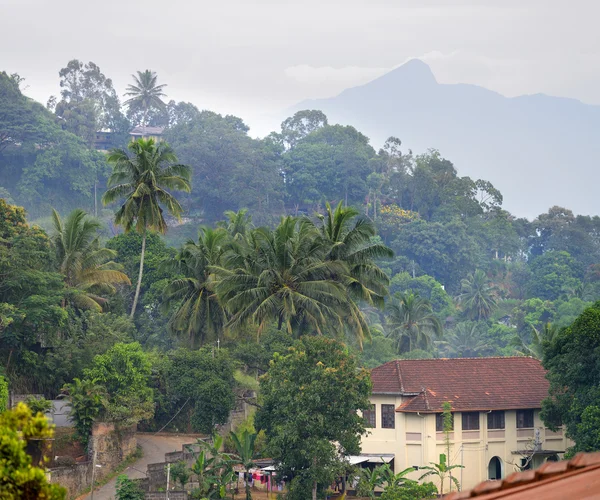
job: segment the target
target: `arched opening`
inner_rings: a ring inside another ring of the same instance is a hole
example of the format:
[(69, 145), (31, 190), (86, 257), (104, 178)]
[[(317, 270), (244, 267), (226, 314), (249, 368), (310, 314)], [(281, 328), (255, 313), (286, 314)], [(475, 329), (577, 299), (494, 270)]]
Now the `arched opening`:
[(495, 455), (490, 461), (488, 467), (488, 478), (491, 480), (498, 480), (502, 479), (503, 475), (503, 471), (502, 462), (500, 458)]

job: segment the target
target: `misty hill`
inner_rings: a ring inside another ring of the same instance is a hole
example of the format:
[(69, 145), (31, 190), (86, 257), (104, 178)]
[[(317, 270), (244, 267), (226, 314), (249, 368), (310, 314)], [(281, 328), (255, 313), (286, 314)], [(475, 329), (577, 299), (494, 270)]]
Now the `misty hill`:
[(348, 89), (333, 98), (304, 101), (293, 109), (320, 109), (328, 116), (330, 121), (353, 125), (371, 138), (375, 147), (379, 147), (387, 137), (394, 135), (402, 140), (404, 148), (419, 154), (429, 148), (438, 148), (443, 156), (452, 160), (461, 175), (489, 179), (504, 195), (504, 207), (517, 215), (532, 217), (544, 212), (552, 205), (561, 205), (583, 214), (599, 214), (600, 208), (596, 200), (600, 174), (600, 106), (587, 105), (577, 100), (537, 94), (510, 98), (478, 86), (466, 84), (441, 84), (437, 82), (430, 68), (421, 60), (412, 60), (377, 79), (362, 86)]

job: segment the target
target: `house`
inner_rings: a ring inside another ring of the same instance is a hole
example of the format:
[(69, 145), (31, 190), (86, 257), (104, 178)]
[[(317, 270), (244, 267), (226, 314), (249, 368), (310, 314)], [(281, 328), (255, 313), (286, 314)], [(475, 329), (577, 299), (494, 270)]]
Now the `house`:
[(93, 145), (94, 143), (94, 149), (100, 151), (107, 151), (112, 148), (113, 133), (109, 130), (100, 130), (95, 133)]
[(479, 500), (494, 500), (498, 499), (515, 500), (531, 499), (560, 500), (567, 498), (574, 500), (600, 498), (600, 453), (580, 453), (569, 461), (549, 462), (537, 469), (514, 473), (503, 480), (482, 482), (472, 490), (451, 493), (443, 498), (450, 500), (460, 500), (472, 498)]
[(144, 126), (136, 126), (131, 130), (129, 134), (132, 141), (141, 138), (148, 139), (152, 138), (156, 141), (162, 140), (162, 136), (164, 131), (164, 127)]
[[(547, 396), (549, 384), (545, 377), (546, 373), (539, 361), (528, 357), (497, 357), (489, 358), (428, 359), (420, 360), (395, 360), (373, 369), (371, 373), (373, 388), (371, 399), (373, 409), (363, 412), (370, 428), (369, 434), (362, 439), (362, 453), (366, 456), (394, 457), (390, 462), (397, 473), (411, 466), (416, 468), (439, 462), (439, 455), (446, 452), (443, 429), (442, 406), (444, 402), (451, 402), (453, 416), (453, 430), (449, 433), (450, 443), (449, 463), (465, 466), (453, 471), (464, 489), (468, 489), (487, 479), (500, 480), (515, 471), (538, 467), (548, 460), (558, 460), (569, 445), (562, 429), (554, 432), (544, 427), (539, 415), (542, 401)], [(421, 474), (417, 471), (408, 476), (417, 480)]]

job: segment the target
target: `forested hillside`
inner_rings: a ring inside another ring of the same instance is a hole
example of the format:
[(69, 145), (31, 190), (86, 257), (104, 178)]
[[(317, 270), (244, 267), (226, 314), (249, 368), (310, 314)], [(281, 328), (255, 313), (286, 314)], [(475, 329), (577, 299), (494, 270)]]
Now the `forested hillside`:
[[(502, 208), (503, 195), (487, 180), (460, 176), (460, 168), (435, 149), (418, 156), (403, 148), (400, 138), (390, 137), (378, 152), (366, 136), (351, 126), (331, 125), (323, 112), (307, 110), (296, 113), (265, 139), (254, 139), (241, 118), (216, 114), (187, 103), (163, 102), (165, 90), (152, 72), (138, 72), (125, 107), (97, 66), (73, 61), (61, 73), (63, 95), (46, 108), (22, 95), (20, 76), (0, 73), (0, 361), (13, 390), (55, 396), (63, 390), (94, 405), (95, 416), (141, 420), (147, 428), (160, 428), (187, 399), (195, 400), (172, 426), (206, 432), (226, 420), (230, 410), (255, 384), (255, 375), (266, 372), (274, 352), (283, 352), (301, 335), (322, 334), (346, 341), (363, 366), (371, 367), (397, 357), (542, 355), (542, 345), (600, 297), (600, 217), (576, 216), (567, 208), (555, 206), (533, 220), (517, 219)], [(98, 380), (112, 380), (102, 369), (134, 358), (152, 392), (104, 382), (111, 400), (86, 401)], [(162, 142), (142, 140), (128, 144), (126, 129), (139, 124), (166, 127)], [(94, 150), (91, 132), (110, 127), (115, 147), (126, 149), (108, 154)], [(189, 384), (188, 373), (194, 373), (198, 384)]]

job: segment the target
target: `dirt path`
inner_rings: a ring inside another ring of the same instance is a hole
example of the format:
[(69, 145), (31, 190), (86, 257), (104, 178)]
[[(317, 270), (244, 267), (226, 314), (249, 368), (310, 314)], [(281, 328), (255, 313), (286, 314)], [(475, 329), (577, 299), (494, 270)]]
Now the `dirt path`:
[[(188, 435), (161, 435), (137, 434), (138, 444), (143, 448), (143, 456), (130, 467), (123, 472), (130, 478), (141, 478), (145, 476), (146, 469), (148, 464), (163, 462), (165, 453), (180, 451), (183, 444), (192, 443), (196, 441), (196, 437)], [(110, 482), (94, 491), (94, 500), (112, 500), (115, 498), (116, 478), (113, 478)], [(88, 499), (92, 496), (88, 494), (84, 499)]]

